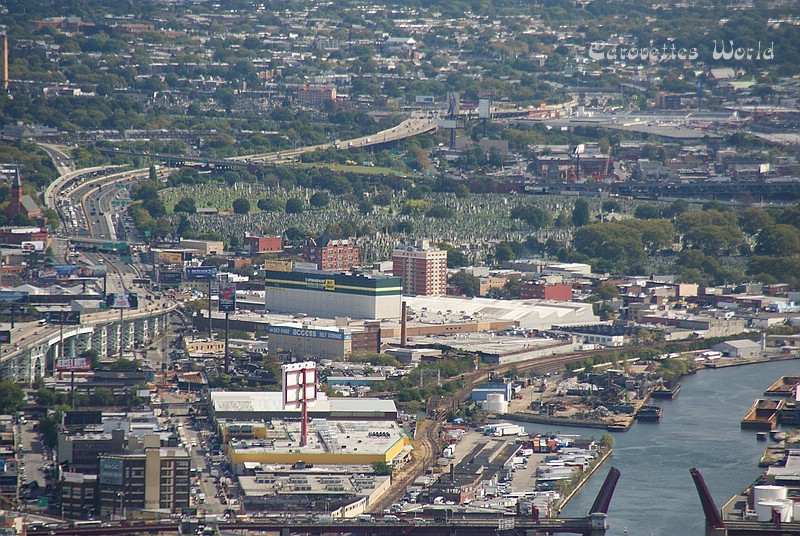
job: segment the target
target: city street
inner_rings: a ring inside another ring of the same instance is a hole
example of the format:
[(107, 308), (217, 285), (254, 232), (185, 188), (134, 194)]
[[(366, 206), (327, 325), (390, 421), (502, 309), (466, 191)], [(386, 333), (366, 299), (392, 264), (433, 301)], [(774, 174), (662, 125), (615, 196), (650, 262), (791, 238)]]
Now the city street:
[(19, 424), (19, 428), (21, 432), (21, 440), (22, 444), (21, 459), (24, 463), (24, 473), (26, 480), (22, 484), (31, 482), (35, 480), (43, 488), (46, 484), (45, 472), (42, 469), (43, 465), (51, 463), (51, 460), (44, 458), (43, 447), (38, 432), (33, 429), (37, 421), (28, 421), (24, 424)]

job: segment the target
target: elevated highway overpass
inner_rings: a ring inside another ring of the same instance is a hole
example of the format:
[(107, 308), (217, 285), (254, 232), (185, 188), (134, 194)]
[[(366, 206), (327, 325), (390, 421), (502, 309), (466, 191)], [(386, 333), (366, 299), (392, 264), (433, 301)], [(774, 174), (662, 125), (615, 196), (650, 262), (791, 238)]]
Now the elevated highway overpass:
[[(63, 354), (65, 358), (75, 357), (88, 350), (96, 350), (102, 357), (120, 354), (120, 344), (123, 350), (133, 349), (135, 343), (146, 344), (158, 339), (168, 332), (168, 315), (176, 309), (176, 304), (165, 302), (146, 302), (142, 301), (138, 310), (125, 311), (122, 316), (115, 310), (83, 315), (80, 326), (63, 326)], [(22, 324), (11, 330), (11, 343), (3, 346), (0, 356), (0, 378), (31, 384), (53, 370), (54, 361), (61, 356), (62, 335), (60, 326), (50, 324), (44, 325), (35, 322)]]

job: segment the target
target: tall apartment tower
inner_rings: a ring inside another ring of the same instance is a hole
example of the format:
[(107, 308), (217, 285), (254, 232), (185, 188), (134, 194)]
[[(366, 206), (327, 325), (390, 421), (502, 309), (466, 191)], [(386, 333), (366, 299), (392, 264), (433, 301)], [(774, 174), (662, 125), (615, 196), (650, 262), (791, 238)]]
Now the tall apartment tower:
[(0, 35), (0, 88), (4, 91), (8, 90), (9, 75), (8, 60), (8, 44), (7, 35), (4, 33)]
[(412, 246), (400, 245), (393, 250), (393, 276), (402, 278), (402, 289), (404, 295), (424, 295), (437, 296), (446, 294), (447, 280), (447, 252), (430, 245), (429, 240), (422, 240)]

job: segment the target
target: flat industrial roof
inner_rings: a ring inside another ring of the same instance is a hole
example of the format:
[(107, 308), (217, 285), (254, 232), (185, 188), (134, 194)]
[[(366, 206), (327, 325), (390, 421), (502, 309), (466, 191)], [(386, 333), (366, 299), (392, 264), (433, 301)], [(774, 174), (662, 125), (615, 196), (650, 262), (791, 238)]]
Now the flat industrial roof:
[(414, 325), (452, 323), (465, 322), (464, 316), (476, 321), (517, 321), (521, 327), (540, 329), (549, 329), (554, 325), (576, 325), (598, 323), (598, 317), (594, 315), (591, 304), (586, 303), (536, 300), (498, 300), (485, 298), (435, 297), (425, 296), (405, 297), (408, 306), (417, 314)]
[[(267, 413), (288, 412), (300, 414), (300, 410), (291, 408), (284, 410), (282, 392), (211, 391), (211, 402), (215, 412), (220, 413)], [(327, 398), (325, 394), (320, 392), (318, 395), (319, 399), (309, 404), (309, 411), (319, 412), (384, 413), (396, 413), (397, 409), (394, 401), (390, 399), (368, 398)]]
[(317, 454), (383, 454), (390, 450), (396, 443), (406, 437), (399, 425), (393, 421), (328, 421), (324, 419), (311, 419), (309, 423), (308, 444), (301, 447), (299, 441), (301, 422), (276, 420), (271, 421), (273, 433), (269, 439), (258, 439), (230, 440), (229, 446), (234, 454), (276, 454), (280, 453)]

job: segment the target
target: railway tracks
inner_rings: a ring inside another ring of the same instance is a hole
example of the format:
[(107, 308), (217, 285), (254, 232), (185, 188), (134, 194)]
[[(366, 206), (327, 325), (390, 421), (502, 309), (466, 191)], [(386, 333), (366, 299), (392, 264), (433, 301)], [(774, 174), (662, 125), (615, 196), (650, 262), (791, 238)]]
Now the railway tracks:
[[(455, 408), (469, 399), (471, 391), (480, 383), (487, 380), (490, 373), (502, 374), (515, 368), (518, 372), (533, 371), (539, 374), (561, 371), (567, 364), (591, 357), (607, 357), (616, 353), (619, 349), (606, 349), (584, 352), (576, 352), (533, 359), (528, 361), (498, 365), (489, 369), (481, 369), (452, 378), (449, 381), (463, 381), (464, 385), (456, 392), (446, 396), (429, 398), (426, 408), (426, 419), (417, 422), (416, 440), (412, 442), (414, 449), (414, 459), (394, 475), (392, 485), (388, 491), (368, 509), (374, 513), (379, 513), (392, 504), (396, 503), (405, 493), (406, 488), (410, 485), (430, 467), (439, 456), (441, 448), (441, 434), (449, 408)], [(664, 345), (643, 345), (627, 347), (627, 351), (645, 348), (657, 348)]]

